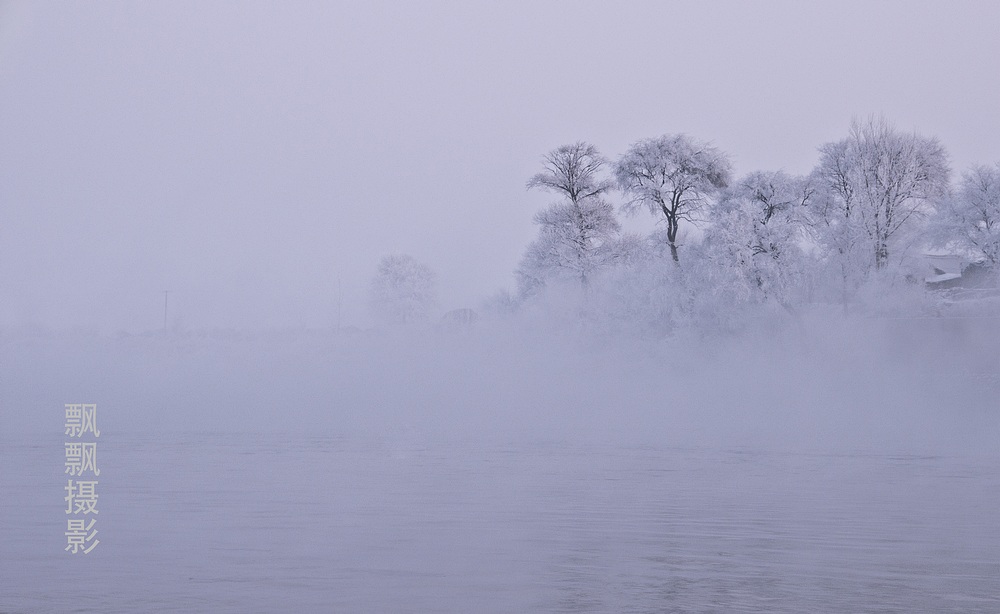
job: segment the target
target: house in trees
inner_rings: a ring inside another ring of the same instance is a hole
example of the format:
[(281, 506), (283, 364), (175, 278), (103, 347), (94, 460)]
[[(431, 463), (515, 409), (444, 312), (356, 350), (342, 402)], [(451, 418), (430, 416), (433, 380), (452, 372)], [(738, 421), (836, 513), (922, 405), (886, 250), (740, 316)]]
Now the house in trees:
[(970, 262), (958, 255), (946, 252), (930, 252), (923, 255), (926, 275), (924, 280), (928, 288), (936, 290), (957, 289), (985, 289), (998, 287), (998, 272), (985, 261)]

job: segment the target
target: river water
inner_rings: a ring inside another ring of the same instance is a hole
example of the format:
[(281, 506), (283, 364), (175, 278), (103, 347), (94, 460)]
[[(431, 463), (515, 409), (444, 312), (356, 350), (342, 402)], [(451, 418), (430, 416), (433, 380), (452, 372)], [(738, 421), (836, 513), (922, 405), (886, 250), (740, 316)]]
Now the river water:
[(103, 432), (99, 440), (99, 546), (88, 555), (66, 553), (62, 438), (23, 438), (1, 442), (3, 540), (0, 561), (0, 612), (578, 612), (999, 612), (1000, 603), (1000, 461), (994, 456), (939, 456), (867, 453), (811, 454), (749, 449), (640, 447), (548, 441), (423, 443), (416, 439), (208, 433), (166, 433), (138, 436)]

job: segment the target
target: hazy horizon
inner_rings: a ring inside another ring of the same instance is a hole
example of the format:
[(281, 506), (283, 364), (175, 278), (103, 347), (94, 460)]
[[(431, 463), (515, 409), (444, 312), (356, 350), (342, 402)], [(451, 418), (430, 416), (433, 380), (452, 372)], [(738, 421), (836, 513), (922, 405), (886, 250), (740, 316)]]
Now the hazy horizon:
[[(939, 138), (950, 153), (954, 175), (972, 163), (1000, 161), (1000, 72), (994, 69), (1000, 6), (986, 1), (943, 5), (905, 3), (633, 3), (627, 8), (601, 3), (362, 3), (89, 3), (3, 2), (0, 10), (0, 267), (0, 329), (32, 326), (138, 332), (162, 328), (164, 290), (170, 290), (169, 325), (184, 328), (324, 328), (341, 325), (369, 326), (364, 297), (380, 256), (408, 252), (438, 273), (441, 311), (470, 306), (514, 282), (512, 272), (535, 231), (531, 216), (553, 199), (524, 189), (547, 151), (569, 142), (588, 140), (613, 160), (635, 140), (680, 131), (711, 142), (734, 157), (737, 174), (761, 169), (806, 173), (817, 163), (817, 146), (845, 136), (852, 118), (882, 113), (901, 129)], [(650, 228), (653, 218), (640, 217), (629, 224)]]

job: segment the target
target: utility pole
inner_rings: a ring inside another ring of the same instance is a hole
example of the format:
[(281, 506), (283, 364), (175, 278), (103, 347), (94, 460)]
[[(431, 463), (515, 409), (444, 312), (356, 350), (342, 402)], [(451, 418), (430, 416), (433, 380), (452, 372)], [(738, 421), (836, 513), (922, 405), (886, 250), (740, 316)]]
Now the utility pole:
[(166, 331), (167, 329), (167, 318), (168, 300), (169, 290), (165, 290), (164, 295), (165, 293), (164, 310), (164, 317), (163, 330)]

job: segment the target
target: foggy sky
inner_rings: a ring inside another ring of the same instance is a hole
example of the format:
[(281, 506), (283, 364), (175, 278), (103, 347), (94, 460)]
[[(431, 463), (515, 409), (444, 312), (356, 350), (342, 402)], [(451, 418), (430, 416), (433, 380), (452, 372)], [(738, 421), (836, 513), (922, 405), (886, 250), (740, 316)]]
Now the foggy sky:
[(441, 310), (475, 305), (489, 293), (513, 285), (512, 271), (535, 231), (530, 218), (550, 197), (524, 190), (546, 151), (582, 138), (613, 159), (637, 139), (682, 131), (710, 141), (733, 156), (738, 174), (759, 169), (806, 173), (816, 163), (818, 145), (845, 136), (852, 117), (883, 112), (898, 128), (940, 138), (956, 169), (1000, 159), (1000, 44), (996, 36), (1000, 3), (839, 2), (594, 3), (573, 2), (269, 3), (225, 2), (67, 3), (0, 3), (0, 329), (32, 325), (140, 332), (163, 327), (163, 290), (171, 290), (170, 323), (184, 328), (334, 326), (341, 296), (341, 324), (368, 326), (364, 294), (380, 256), (403, 252), (429, 264), (439, 274)]

